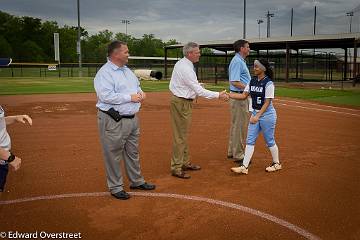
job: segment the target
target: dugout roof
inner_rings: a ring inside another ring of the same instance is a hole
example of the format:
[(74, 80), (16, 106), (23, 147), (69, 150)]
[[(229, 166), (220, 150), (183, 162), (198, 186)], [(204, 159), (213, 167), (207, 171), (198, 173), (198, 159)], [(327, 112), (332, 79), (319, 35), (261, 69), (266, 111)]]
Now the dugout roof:
[[(303, 49), (326, 48), (352, 48), (356, 47), (360, 45), (360, 33), (341, 33), (343, 34), (319, 35), (309, 35), (286, 37), (257, 38), (247, 39), (250, 43), (251, 50), (269, 50), (286, 49), (288, 45), (292, 49)], [(229, 51), (233, 51), (233, 44), (235, 40), (219, 40), (215, 41), (197, 42), (201, 48), (210, 48), (225, 52)], [(184, 44), (176, 44), (165, 47), (165, 49), (171, 49), (182, 48)]]
[[(360, 44), (360, 33), (340, 33), (338, 34), (310, 35), (294, 36), (282, 37), (260, 38), (247, 39), (250, 44), (250, 49), (254, 51), (265, 50), (279, 50), (283, 49), (286, 50), (286, 82), (289, 78), (289, 70), (290, 50), (308, 49), (345, 49), (344, 79), (347, 79), (347, 74), (348, 68), (347, 63), (348, 57), (347, 59), (348, 48), (354, 48), (353, 75), (353, 80), (358, 75), (359, 69), (357, 69), (357, 49)], [(233, 51), (233, 44), (235, 40), (220, 40), (216, 41), (197, 42), (200, 46), (200, 48), (209, 48), (224, 52), (225, 52), (227, 56), (228, 51)], [(167, 78), (167, 53), (169, 49), (173, 49), (182, 48), (184, 44), (176, 44), (165, 47), (165, 61), (164, 65), (165, 71), (165, 78)]]

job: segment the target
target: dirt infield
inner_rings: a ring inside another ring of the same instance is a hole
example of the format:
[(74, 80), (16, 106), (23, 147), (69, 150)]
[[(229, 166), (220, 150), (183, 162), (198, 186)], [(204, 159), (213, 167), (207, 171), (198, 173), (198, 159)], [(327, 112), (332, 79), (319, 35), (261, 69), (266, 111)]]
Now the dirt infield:
[[(9, 131), (12, 137), (13, 151), (23, 159), (22, 168), (17, 172), (10, 172), (6, 192), (0, 194), (0, 234), (17, 231), (21, 233), (45, 232), (50, 233), (81, 233), (82, 239), (332, 239), (360, 239), (360, 158), (360, 110), (326, 106), (308, 102), (285, 99), (276, 99), (274, 104), (278, 114), (276, 137), (284, 170), (276, 173), (265, 173), (264, 169), (272, 160), (261, 136), (256, 145), (254, 157), (247, 176), (235, 175), (229, 171), (235, 164), (226, 158), (226, 153), (229, 125), (229, 109), (227, 103), (201, 99), (195, 104), (190, 139), (190, 153), (192, 161), (202, 166), (202, 170), (191, 174), (191, 180), (178, 179), (170, 176), (171, 139), (169, 105), (170, 97), (169, 93), (150, 93), (140, 112), (141, 130), (140, 150), (142, 171), (146, 180), (157, 185), (154, 196), (140, 191), (128, 201), (119, 201), (107, 194), (102, 156), (97, 129), (95, 104), (96, 98), (94, 94), (1, 96), (0, 101), (8, 115), (26, 113), (32, 116), (35, 125), (29, 127), (18, 124), (9, 126)], [(49, 199), (27, 199), (33, 197), (48, 197)], [(24, 202), (10, 202), (18, 199), (25, 199)], [(304, 230), (302, 235), (295, 229)], [(127, 182), (125, 190), (130, 191)], [(169, 196), (160, 194), (178, 194)]]

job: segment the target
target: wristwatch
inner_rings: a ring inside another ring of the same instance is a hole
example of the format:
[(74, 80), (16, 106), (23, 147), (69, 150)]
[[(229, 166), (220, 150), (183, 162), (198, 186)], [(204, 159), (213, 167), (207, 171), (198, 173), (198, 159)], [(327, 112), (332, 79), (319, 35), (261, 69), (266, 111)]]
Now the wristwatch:
[(7, 163), (9, 163), (15, 160), (15, 155), (14, 154), (10, 152), (10, 155), (7, 160)]
[(7, 160), (0, 160), (0, 164), (3, 165), (8, 164), (13, 161), (14, 161), (16, 156), (12, 153), (10, 151), (10, 155)]

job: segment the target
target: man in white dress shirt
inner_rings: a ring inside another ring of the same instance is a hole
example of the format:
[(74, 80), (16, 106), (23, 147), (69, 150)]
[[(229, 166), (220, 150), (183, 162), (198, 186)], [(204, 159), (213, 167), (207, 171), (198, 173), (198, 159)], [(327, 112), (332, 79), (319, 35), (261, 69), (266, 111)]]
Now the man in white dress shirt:
[(189, 152), (187, 138), (188, 132), (191, 122), (193, 100), (198, 96), (210, 99), (218, 99), (229, 100), (226, 91), (220, 92), (215, 92), (204, 89), (199, 83), (195, 72), (193, 63), (198, 62), (200, 57), (200, 49), (198, 43), (190, 42), (183, 46), (183, 53), (184, 57), (176, 63), (173, 70), (169, 87), (170, 91), (174, 94), (172, 95), (170, 108), (172, 129), (173, 133), (173, 153), (171, 161), (171, 172), (172, 176), (186, 179), (190, 178), (190, 175), (184, 171), (191, 170), (201, 170), (200, 166), (191, 163), (189, 157)]

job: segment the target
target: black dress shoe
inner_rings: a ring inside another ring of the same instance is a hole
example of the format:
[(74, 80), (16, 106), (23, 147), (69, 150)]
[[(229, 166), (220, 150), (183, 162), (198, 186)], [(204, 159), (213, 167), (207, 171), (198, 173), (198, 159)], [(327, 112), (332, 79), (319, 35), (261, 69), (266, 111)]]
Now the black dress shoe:
[(151, 184), (145, 182), (144, 184), (137, 186), (130, 186), (130, 189), (134, 189), (145, 190), (153, 190), (157, 187), (155, 185)]
[(122, 200), (126, 200), (130, 198), (130, 195), (126, 192), (123, 190), (121, 191), (116, 193), (112, 193), (111, 195), (116, 198)]

